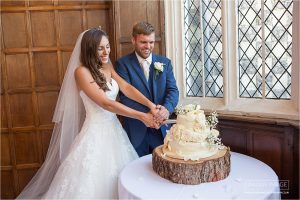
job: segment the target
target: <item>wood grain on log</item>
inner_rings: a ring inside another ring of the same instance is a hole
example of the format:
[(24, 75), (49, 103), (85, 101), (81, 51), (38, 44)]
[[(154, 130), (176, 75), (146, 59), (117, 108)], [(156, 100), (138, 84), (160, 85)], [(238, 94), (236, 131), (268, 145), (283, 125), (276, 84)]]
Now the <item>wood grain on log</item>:
[(207, 182), (213, 182), (218, 181), (224, 179), (229, 175), (230, 171), (230, 149), (228, 148), (223, 149), (213, 156), (197, 161), (190, 161), (192, 160), (185, 161), (180, 159), (176, 159), (164, 156), (162, 150), (163, 146), (159, 146), (153, 151), (152, 162), (153, 169), (158, 175), (175, 183), (191, 185), (194, 185)]

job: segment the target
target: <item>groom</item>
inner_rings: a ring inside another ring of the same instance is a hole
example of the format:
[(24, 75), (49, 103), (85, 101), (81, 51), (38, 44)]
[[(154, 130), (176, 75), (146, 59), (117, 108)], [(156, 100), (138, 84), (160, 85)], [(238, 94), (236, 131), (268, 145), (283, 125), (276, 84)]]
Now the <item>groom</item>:
[[(150, 100), (157, 105), (160, 105), (157, 113), (154, 118), (160, 123), (169, 118), (169, 116), (174, 110), (178, 102), (179, 93), (174, 76), (171, 62), (168, 58), (158, 55), (152, 53), (155, 41), (155, 31), (153, 26), (146, 22), (140, 22), (134, 25), (132, 33), (132, 43), (136, 51), (117, 60), (116, 65), (116, 69), (118, 74), (142, 93)], [(124, 127), (132, 144), (140, 157), (152, 153), (152, 150), (163, 143), (164, 136), (166, 135), (167, 126), (163, 125), (158, 129), (148, 128), (140, 121), (135, 119), (125, 117), (124, 122)], [(149, 112), (148, 108), (128, 98), (120, 92), (120, 101), (127, 106), (143, 112)]]

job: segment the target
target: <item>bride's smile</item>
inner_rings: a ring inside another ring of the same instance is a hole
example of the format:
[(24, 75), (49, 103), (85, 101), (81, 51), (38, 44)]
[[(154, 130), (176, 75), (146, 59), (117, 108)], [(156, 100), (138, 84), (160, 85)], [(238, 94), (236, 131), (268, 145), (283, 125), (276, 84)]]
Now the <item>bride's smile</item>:
[(102, 37), (102, 38), (98, 47), (98, 52), (100, 59), (102, 63), (108, 63), (109, 59), (109, 57), (110, 51), (111, 51), (109, 42), (107, 38), (106, 37)]

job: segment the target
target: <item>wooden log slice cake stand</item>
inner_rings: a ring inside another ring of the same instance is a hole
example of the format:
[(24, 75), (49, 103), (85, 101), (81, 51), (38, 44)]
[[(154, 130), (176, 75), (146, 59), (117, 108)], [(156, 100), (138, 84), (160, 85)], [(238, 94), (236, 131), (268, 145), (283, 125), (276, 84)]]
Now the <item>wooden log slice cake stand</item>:
[(175, 183), (190, 185), (194, 185), (207, 182), (213, 182), (225, 179), (229, 175), (230, 171), (230, 149), (226, 148), (219, 150), (215, 155), (196, 161), (192, 161), (190, 160), (186, 161), (179, 159), (171, 158), (163, 154), (163, 145), (162, 145), (154, 149), (152, 159), (152, 163), (153, 169), (158, 175)]

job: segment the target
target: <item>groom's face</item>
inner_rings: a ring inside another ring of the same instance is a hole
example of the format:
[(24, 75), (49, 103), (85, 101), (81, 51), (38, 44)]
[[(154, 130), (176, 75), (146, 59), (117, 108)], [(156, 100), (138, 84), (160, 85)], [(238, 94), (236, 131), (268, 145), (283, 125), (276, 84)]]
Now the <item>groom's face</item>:
[(149, 35), (140, 34), (132, 38), (132, 42), (138, 55), (145, 59), (149, 57), (152, 52), (153, 48), (154, 48), (155, 38), (155, 33), (152, 33)]

